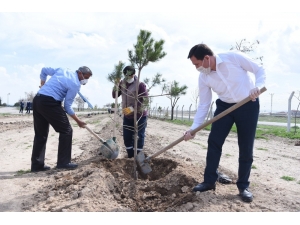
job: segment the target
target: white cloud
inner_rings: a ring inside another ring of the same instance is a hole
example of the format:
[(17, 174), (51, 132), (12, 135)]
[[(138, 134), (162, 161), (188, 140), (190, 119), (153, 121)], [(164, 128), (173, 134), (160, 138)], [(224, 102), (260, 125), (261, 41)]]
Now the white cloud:
[[(263, 61), (267, 71), (267, 92), (274, 93), (274, 108), (279, 108), (285, 105), (286, 96), (289, 96), (290, 92), (297, 89), (297, 81), (299, 72), (298, 57), (300, 53), (300, 19), (299, 14), (292, 13), (240, 12), (196, 13), (192, 11), (170, 12), (164, 9), (164, 13), (138, 13), (125, 11), (118, 13), (57, 13), (0, 13), (0, 49), (0, 77), (5, 79), (5, 84), (0, 81), (0, 95), (3, 99), (10, 90), (10, 100), (16, 102), (25, 92), (38, 91), (40, 69), (45, 65), (53, 67), (66, 67), (76, 70), (79, 66), (86, 65), (90, 67), (94, 74), (88, 84), (82, 90), (92, 103), (101, 106), (109, 102), (113, 102), (111, 95), (112, 84), (107, 81), (106, 76), (112, 71), (115, 64), (120, 60), (128, 63), (127, 49), (132, 49), (140, 29), (146, 29), (152, 32), (154, 40), (165, 39), (164, 50), (168, 55), (156, 63), (151, 63), (142, 70), (142, 79), (151, 77), (160, 72), (168, 81), (177, 80), (179, 84), (188, 86), (187, 95), (177, 102), (181, 105), (189, 105), (191, 101), (191, 91), (197, 87), (197, 79), (198, 73), (187, 58), (188, 52), (193, 45), (203, 42), (209, 45), (215, 53), (226, 51), (237, 41), (244, 38), (250, 41), (259, 40), (260, 44), (253, 55), (264, 55)], [(262, 108), (270, 109), (270, 96), (266, 93), (261, 96)], [(161, 97), (154, 100), (163, 106), (169, 106), (169, 100), (165, 97)], [(188, 8), (196, 9), (204, 4), (197, 1)], [(160, 93), (160, 88), (155, 88), (155, 93)]]

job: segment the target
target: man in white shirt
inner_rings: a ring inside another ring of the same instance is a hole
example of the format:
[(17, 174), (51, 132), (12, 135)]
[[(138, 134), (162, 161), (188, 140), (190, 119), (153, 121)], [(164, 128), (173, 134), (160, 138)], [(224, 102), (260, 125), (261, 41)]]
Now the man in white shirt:
[(258, 97), (260, 94), (260, 89), (265, 86), (265, 79), (266, 77), (264, 68), (246, 55), (240, 52), (230, 52), (214, 55), (213, 51), (205, 44), (199, 44), (191, 48), (188, 57), (197, 70), (200, 72), (198, 80), (200, 102), (190, 130), (186, 131), (184, 137), (185, 141), (189, 140), (196, 137), (191, 135), (190, 131), (201, 125), (209, 109), (212, 98), (212, 89), (218, 96), (216, 103), (216, 110), (214, 116), (219, 114), (238, 102), (249, 96), (252, 100), (223, 117), (212, 124), (211, 131), (208, 140), (208, 148), (203, 182), (194, 187), (193, 191), (198, 191), (202, 192), (215, 189), (218, 177), (217, 170), (222, 152), (222, 147), (234, 123), (237, 127), (237, 131), (239, 151), (239, 158), (238, 179), (236, 183), (239, 190), (239, 194), (244, 202), (252, 202), (253, 196), (249, 189), (249, 179), (253, 158), (253, 148), (259, 112), (259, 102)]

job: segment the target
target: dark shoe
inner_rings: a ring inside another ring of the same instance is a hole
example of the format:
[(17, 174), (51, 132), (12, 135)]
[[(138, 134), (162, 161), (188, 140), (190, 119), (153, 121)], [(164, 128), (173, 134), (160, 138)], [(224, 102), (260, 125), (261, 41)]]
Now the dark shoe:
[(46, 171), (52, 169), (48, 166), (44, 165), (44, 167), (40, 168), (31, 168), (31, 172), (35, 172)]
[(57, 165), (56, 168), (59, 169), (69, 169), (72, 170), (70, 169), (75, 169), (79, 166), (77, 164), (73, 163), (70, 163), (62, 165)]
[(241, 189), (239, 189), (239, 194), (244, 202), (252, 202), (253, 198), (253, 194), (247, 189), (249, 188), (247, 188), (243, 190)]
[[(132, 149), (128, 150), (127, 149), (128, 157), (129, 158), (133, 158), (134, 156), (134, 150)], [(139, 150), (137, 150), (137, 154), (138, 154), (142, 151)]]
[(218, 177), (217, 180), (219, 183), (226, 184), (231, 184), (232, 182), (232, 180), (226, 175), (222, 173), (218, 172), (216, 173), (218, 173)]
[(193, 190), (195, 192), (199, 191), (200, 192), (204, 192), (210, 190), (215, 190), (216, 186), (215, 184), (203, 183), (205, 182), (201, 183), (194, 187)]

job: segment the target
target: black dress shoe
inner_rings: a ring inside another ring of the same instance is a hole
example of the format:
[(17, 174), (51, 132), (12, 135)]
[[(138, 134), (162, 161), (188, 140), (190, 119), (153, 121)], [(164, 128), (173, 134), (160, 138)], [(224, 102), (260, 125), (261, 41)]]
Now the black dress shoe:
[(215, 190), (216, 186), (215, 184), (205, 183), (203, 183), (205, 182), (201, 183), (194, 187), (193, 190), (195, 192), (199, 191), (200, 192), (204, 192), (209, 190), (213, 190), (211, 189)]
[(46, 171), (52, 169), (48, 166), (44, 165), (44, 167), (40, 168), (31, 168), (31, 172), (35, 172)]
[(253, 198), (253, 194), (248, 190), (248, 188), (244, 189), (239, 189), (239, 194), (244, 202), (252, 202)]
[(75, 169), (79, 166), (77, 164), (73, 163), (67, 163), (69, 164), (57, 165), (56, 168), (59, 169), (67, 169), (72, 170), (70, 169)]
[(218, 172), (217, 171), (218, 176), (217, 180), (219, 183), (226, 184), (231, 184), (232, 182), (232, 180), (226, 175), (222, 173)]

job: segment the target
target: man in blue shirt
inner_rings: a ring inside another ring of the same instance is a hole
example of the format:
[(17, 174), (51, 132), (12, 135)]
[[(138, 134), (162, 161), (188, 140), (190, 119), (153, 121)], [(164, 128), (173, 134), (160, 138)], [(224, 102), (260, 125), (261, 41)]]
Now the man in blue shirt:
[[(67, 116), (66, 113), (76, 121), (79, 127), (83, 128), (86, 124), (77, 117), (71, 106), (75, 97), (80, 89), (81, 85), (85, 85), (92, 74), (92, 72), (87, 66), (83, 66), (74, 72), (68, 69), (46, 67), (42, 68), (40, 76), (41, 82), (41, 87), (37, 94), (32, 101), (33, 107), (34, 129), (35, 133), (31, 159), (31, 171), (34, 172), (49, 170), (51, 168), (45, 165), (44, 161), (45, 159), (46, 146), (49, 130), (49, 124), (53, 127), (55, 131), (59, 133), (59, 142), (56, 168), (71, 169), (75, 169), (78, 165), (74, 163), (71, 163), (72, 139), (72, 135), (73, 131)], [(46, 82), (46, 80), (48, 75), (52, 77)], [(62, 103), (64, 101), (64, 108), (63, 110)]]

